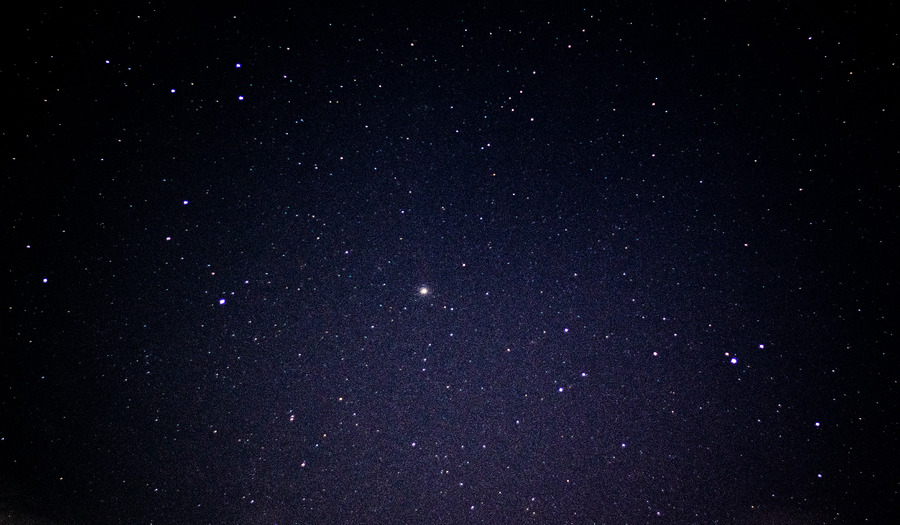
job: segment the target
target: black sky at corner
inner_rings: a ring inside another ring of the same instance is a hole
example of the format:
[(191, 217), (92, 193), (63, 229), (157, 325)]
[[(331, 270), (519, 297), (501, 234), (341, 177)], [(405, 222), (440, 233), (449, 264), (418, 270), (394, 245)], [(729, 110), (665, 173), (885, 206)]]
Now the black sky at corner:
[(4, 22), (8, 50), (0, 72), (9, 95), (1, 117), (8, 319), (2, 357), (2, 472), (14, 496), (10, 513), (27, 511), (67, 522), (299, 523), (744, 522), (775, 517), (825, 523), (883, 519), (896, 509), (897, 476), (885, 466), (897, 450), (895, 318), (897, 203), (897, 35), (889, 28), (890, 10), (728, 3), (686, 8), (650, 4), (578, 10), (539, 4), (516, 10), (475, 6), (410, 10), (313, 4), (303, 9), (255, 5), (209, 11), (168, 4), (114, 10), (52, 5)]

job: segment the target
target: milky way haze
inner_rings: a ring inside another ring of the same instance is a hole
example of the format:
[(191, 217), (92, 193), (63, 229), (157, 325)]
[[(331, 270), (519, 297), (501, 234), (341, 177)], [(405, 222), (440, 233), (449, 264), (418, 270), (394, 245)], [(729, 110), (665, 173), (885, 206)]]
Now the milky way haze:
[(888, 523), (898, 510), (897, 320), (898, 156), (898, 13), (892, 8), (731, 2), (686, 8), (640, 2), (574, 7), (546, 4), (398, 8), (323, 4), (222, 6), (206, 11), (166, 2), (139, 3), (114, 10), (64, 2), (5, 17), (1, 76), (6, 95), (0, 130), (6, 300), (0, 368), (0, 521), (71, 524), (537, 524)]

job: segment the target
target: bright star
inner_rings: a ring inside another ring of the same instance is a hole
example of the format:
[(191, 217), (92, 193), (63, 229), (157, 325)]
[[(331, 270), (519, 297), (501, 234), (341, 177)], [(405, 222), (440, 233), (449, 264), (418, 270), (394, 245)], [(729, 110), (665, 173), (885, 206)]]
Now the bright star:
[(427, 295), (429, 293), (429, 289), (428, 288), (423, 286), (419, 290), (419, 294), (425, 296), (423, 295)]

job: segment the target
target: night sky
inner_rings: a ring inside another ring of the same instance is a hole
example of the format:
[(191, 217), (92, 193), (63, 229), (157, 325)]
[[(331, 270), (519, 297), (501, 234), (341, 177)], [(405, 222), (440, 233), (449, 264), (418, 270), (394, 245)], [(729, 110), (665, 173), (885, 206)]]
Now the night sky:
[(145, 2), (116, 10), (75, 1), (33, 6), (2, 21), (0, 157), (3, 203), (4, 336), (0, 362), (0, 522), (76, 524), (691, 524), (889, 523), (899, 513), (897, 315), (900, 134), (900, 44), (894, 7), (719, 0), (694, 7), (647, 2), (431, 6), (248, 3), (196, 10), (177, 2)]

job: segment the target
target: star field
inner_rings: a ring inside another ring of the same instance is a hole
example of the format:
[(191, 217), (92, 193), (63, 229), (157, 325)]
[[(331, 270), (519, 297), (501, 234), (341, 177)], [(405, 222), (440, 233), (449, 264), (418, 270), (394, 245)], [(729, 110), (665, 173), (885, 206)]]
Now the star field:
[(885, 523), (896, 514), (900, 478), (890, 465), (898, 446), (896, 327), (898, 188), (898, 40), (893, 9), (728, 1), (683, 8), (646, 3), (576, 7), (525, 3), (519, 7), (334, 5), (220, 6), (209, 12), (163, 1), (110, 9), (61, 4), (34, 7), (2, 23), (12, 44), (0, 68), (8, 94), (1, 130), (7, 303), (0, 376), (0, 517), (13, 523), (208, 523), (212, 524), (373, 523)]

